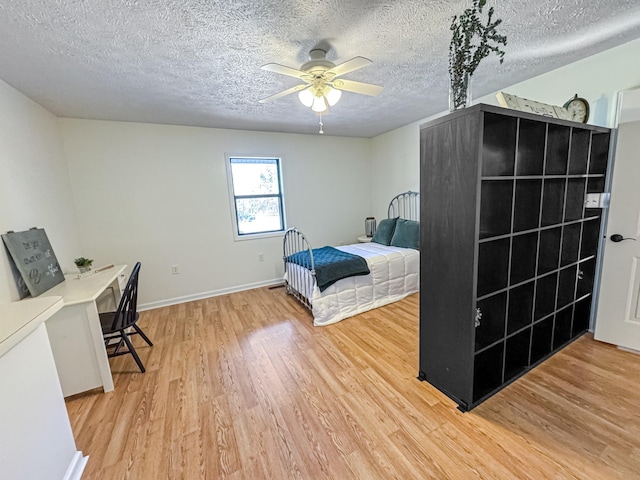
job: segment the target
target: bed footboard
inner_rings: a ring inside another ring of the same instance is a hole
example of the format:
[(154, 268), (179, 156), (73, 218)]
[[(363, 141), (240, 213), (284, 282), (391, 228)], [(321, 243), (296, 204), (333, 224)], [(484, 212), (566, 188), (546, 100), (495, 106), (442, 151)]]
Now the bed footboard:
[[(305, 235), (295, 228), (290, 228), (285, 233), (283, 243), (284, 279), (286, 291), (295, 297), (304, 305), (309, 309), (313, 309), (311, 299), (315, 283), (315, 275), (314, 262), (312, 248)], [(311, 268), (307, 269), (289, 261), (288, 258), (292, 255), (301, 251), (308, 251), (309, 255)]]

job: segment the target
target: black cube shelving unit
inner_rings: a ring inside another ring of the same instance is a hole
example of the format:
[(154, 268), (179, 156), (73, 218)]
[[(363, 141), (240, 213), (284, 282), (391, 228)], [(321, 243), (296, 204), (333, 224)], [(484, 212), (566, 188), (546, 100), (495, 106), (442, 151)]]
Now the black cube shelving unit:
[(463, 412), (471, 409), (585, 332), (589, 325), (600, 232), (602, 209), (585, 208), (586, 194), (604, 192), (611, 131), (607, 129), (485, 105), (476, 105), (421, 126), (421, 274), (419, 379), (428, 381), (456, 401)]

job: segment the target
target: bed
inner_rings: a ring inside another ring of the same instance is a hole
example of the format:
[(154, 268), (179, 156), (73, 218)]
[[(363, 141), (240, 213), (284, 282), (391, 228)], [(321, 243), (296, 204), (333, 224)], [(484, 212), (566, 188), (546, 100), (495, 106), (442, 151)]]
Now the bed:
[[(284, 280), (286, 291), (311, 310), (316, 326), (329, 325), (360, 313), (398, 301), (419, 290), (419, 258), (418, 241), (419, 196), (417, 192), (408, 191), (395, 196), (388, 205), (388, 219), (381, 222), (373, 239), (384, 243), (373, 242), (318, 249), (313, 249), (306, 236), (295, 227), (286, 231), (283, 242)], [(359, 257), (365, 261), (369, 273), (360, 272), (326, 285), (323, 278), (319, 283), (319, 271), (324, 249), (330, 249), (335, 255), (335, 250)], [(394, 227), (387, 239), (385, 235), (391, 223)], [(402, 232), (411, 232), (408, 236)]]

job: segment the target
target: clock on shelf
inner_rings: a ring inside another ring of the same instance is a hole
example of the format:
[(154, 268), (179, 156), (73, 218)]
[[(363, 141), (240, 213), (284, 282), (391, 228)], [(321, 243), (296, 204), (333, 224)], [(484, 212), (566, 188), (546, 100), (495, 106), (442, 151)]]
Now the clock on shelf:
[(589, 115), (589, 104), (587, 100), (578, 96), (576, 93), (575, 96), (566, 102), (563, 106), (568, 111), (570, 119), (574, 121), (585, 123), (588, 121)]

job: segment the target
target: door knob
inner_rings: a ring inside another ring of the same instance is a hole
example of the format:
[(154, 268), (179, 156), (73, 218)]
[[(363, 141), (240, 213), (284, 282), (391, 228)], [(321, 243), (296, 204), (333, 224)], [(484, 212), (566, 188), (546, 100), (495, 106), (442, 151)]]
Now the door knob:
[(637, 239), (633, 238), (626, 238), (619, 234), (614, 234), (610, 236), (610, 240), (616, 243), (620, 242), (624, 240), (631, 240), (635, 241)]

